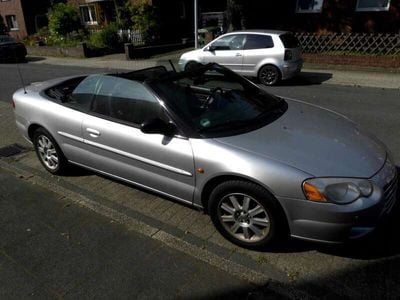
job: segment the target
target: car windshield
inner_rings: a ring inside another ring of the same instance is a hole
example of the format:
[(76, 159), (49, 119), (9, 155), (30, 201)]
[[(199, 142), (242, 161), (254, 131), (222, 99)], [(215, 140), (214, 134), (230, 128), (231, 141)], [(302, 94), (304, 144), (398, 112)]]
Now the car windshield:
[(165, 100), (167, 106), (199, 134), (206, 137), (215, 136), (224, 136), (237, 134), (256, 129), (274, 120), (284, 113), (287, 107), (285, 101), (269, 94), (250, 82), (225, 68), (214, 64), (200, 66), (189, 72), (183, 72), (176, 75), (148, 82), (154, 91)]
[(13, 42), (16, 41), (12, 38), (8, 36), (0, 36), (0, 44), (3, 43)]

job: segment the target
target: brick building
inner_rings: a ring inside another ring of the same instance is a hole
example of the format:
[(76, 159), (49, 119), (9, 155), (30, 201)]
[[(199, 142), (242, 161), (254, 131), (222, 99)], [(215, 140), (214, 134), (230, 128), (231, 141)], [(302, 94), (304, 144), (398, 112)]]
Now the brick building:
[(75, 6), (79, 12), (81, 18), (82, 24), (88, 27), (95, 27), (109, 23), (115, 21), (116, 17), (115, 4), (114, 0), (67, 0), (68, 3)]
[(40, 21), (44, 19), (51, 1), (52, 0), (0, 0), (0, 14), (3, 18), (3, 19), (9, 30), (10, 35), (17, 39), (22, 39), (29, 35), (34, 33), (40, 25)]

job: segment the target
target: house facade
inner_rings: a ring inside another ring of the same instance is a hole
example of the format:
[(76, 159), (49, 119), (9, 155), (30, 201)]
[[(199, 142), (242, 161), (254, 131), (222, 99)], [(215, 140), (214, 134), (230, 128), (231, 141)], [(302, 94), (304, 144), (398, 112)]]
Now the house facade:
[(0, 0), (0, 13), (5, 23), (8, 28), (10, 36), (11, 36), (19, 40), (24, 38), (29, 35), (34, 33), (41, 24), (42, 20), (44, 19), (51, 1), (49, 0)]
[[(243, 2), (247, 17), (246, 24), (246, 28), (264, 28), (323, 33), (338, 32), (387, 33), (399, 33), (400, 29), (400, 0), (298, 0), (276, 1), (268, 1), (250, 0), (246, 1), (236, 0), (235, 2)], [(221, 3), (226, 3), (226, 0), (220, 0)]]
[(68, 0), (67, 3), (74, 5), (79, 12), (81, 19), (83, 25), (89, 28), (95, 28), (95, 27), (107, 24), (116, 20), (115, 0)]

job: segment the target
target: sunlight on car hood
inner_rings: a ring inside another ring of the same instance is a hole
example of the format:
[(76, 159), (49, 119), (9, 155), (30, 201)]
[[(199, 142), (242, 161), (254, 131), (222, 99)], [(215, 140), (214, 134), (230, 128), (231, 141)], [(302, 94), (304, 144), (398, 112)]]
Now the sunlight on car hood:
[(280, 118), (274, 122), (260, 129), (240, 135), (215, 139), (220, 143), (242, 149), (286, 164), (316, 176), (371, 177), (381, 168), (386, 159), (386, 150), (384, 146), (368, 133), (361, 129), (345, 117), (315, 106), (300, 102), (286, 99), (289, 105), (288, 111)]

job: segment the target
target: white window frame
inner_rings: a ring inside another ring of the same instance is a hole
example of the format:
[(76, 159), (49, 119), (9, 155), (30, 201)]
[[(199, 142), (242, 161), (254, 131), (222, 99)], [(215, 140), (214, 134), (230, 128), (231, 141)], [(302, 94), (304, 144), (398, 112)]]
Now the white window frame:
[[(97, 13), (96, 6), (92, 4), (87, 4), (89, 5), (81, 5), (80, 7), (80, 11), (82, 22), (83, 24), (88, 25), (98, 25), (97, 17)], [(89, 18), (91, 20), (87, 21), (85, 20), (84, 15), (82, 12), (82, 9), (87, 9)], [(92, 7), (93, 7), (93, 11), (89, 8)], [(93, 17), (92, 12), (94, 12), (94, 16)]]
[(323, 9), (324, 1), (325, 0), (315, 0), (313, 1), (317, 1), (321, 3), (318, 8), (308, 9), (301, 9), (299, 3), (302, 0), (297, 0), (296, 3), (296, 13), (321, 13)]
[[(17, 20), (16, 15), (6, 15), (5, 18), (6, 23), (9, 28), (10, 31), (18, 31), (19, 29), (18, 21)], [(13, 26), (10, 26), (11, 25)]]
[(390, 0), (388, 0), (388, 2), (386, 6), (384, 7), (376, 7), (378, 6), (370, 7), (366, 7), (360, 8), (359, 5), (361, 0), (357, 0), (356, 9), (356, 11), (361, 12), (372, 12), (377, 11), (375, 12), (384, 11), (388, 11), (390, 7)]

